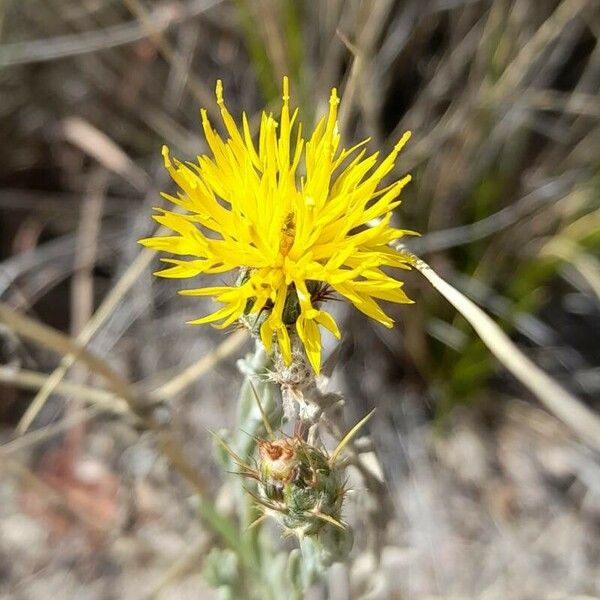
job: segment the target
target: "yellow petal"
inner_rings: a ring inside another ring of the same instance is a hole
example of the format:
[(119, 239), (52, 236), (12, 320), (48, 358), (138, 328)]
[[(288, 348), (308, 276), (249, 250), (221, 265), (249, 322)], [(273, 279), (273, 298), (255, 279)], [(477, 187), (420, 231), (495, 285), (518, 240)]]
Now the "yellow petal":
[(305, 348), (306, 355), (316, 374), (320, 374), (321, 344), (321, 339), (318, 325), (311, 319), (306, 319), (301, 314), (296, 323), (296, 328), (299, 336)]
[(260, 335), (262, 343), (268, 353), (270, 353), (272, 349), (273, 335), (273, 331), (270, 322), (268, 318), (261, 326), (260, 331)]
[(282, 357), (286, 366), (290, 365), (292, 361), (291, 343), (287, 328), (285, 325), (278, 327), (276, 332), (277, 336), (278, 344)]
[(330, 314), (324, 311), (319, 311), (318, 315), (315, 318), (316, 321), (327, 329), (338, 339), (342, 336), (337, 325), (337, 324), (333, 318)]
[[(392, 212), (398, 205), (400, 192), (410, 179), (410, 175), (390, 184), (381, 183), (392, 171), (399, 153), (411, 135), (407, 131), (386, 157), (363, 148), (368, 140), (343, 150), (337, 121), (339, 100), (336, 89), (332, 89), (327, 113), (304, 140), (297, 108), (292, 112), (288, 78), (284, 76), (281, 110), (277, 122), (272, 114), (263, 112), (256, 140), (245, 112), (237, 123), (225, 104), (222, 81), (217, 82), (215, 93), (226, 133), (222, 138), (212, 125), (205, 109), (200, 112), (208, 152), (193, 162), (183, 162), (171, 157), (166, 146), (162, 150), (165, 167), (179, 190), (162, 196), (179, 210), (157, 209), (156, 221), (174, 233), (141, 240), (146, 247), (184, 257), (164, 259), (168, 266), (157, 272), (160, 277), (185, 279), (204, 274), (233, 273), (214, 281), (217, 285), (184, 290), (181, 295), (210, 297), (224, 305), (217, 311), (193, 322), (197, 324), (220, 322), (219, 327), (227, 327), (245, 312), (266, 317), (260, 328), (260, 337), (267, 351), (271, 351), (275, 339), (286, 364), (292, 360), (292, 345), (287, 324), (282, 321), (287, 297), (295, 290), (301, 310), (295, 326), (311, 366), (319, 372), (321, 356), (321, 326), (339, 338), (340, 330), (330, 313), (320, 309), (324, 297), (313, 303), (310, 290), (325, 283), (365, 314), (390, 328), (393, 323), (378, 304), (379, 300), (410, 303), (400, 284), (388, 274), (386, 267), (409, 269), (413, 259), (389, 247), (390, 242), (412, 232), (391, 227)], [(235, 285), (241, 271), (244, 275), (243, 283)]]
[(187, 261), (183, 260), (167, 259), (161, 259), (162, 262), (169, 264), (173, 264), (174, 266), (155, 272), (154, 275), (165, 278), (187, 278), (194, 277), (204, 272), (213, 265), (212, 261), (206, 260), (191, 260)]
[(228, 305), (220, 309), (213, 313), (201, 318), (187, 322), (188, 324), (199, 325), (213, 322), (227, 317), (235, 310), (235, 306)]
[(177, 291), (179, 294), (185, 296), (216, 296), (228, 291), (239, 289), (234, 287), (222, 286), (216, 286), (214, 287), (208, 287), (193, 289), (186, 289)]

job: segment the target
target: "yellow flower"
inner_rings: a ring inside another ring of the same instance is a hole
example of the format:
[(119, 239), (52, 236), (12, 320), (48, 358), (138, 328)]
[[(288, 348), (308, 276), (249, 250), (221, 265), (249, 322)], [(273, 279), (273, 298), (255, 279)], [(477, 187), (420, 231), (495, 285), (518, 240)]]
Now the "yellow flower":
[[(285, 363), (290, 364), (292, 352), (290, 333), (294, 327), (315, 372), (319, 373), (321, 356), (320, 325), (339, 338), (340, 334), (333, 317), (321, 308), (322, 301), (334, 292), (350, 301), (359, 310), (389, 328), (394, 324), (377, 303), (378, 299), (399, 303), (412, 302), (401, 289), (402, 283), (389, 276), (381, 267), (410, 268), (410, 258), (389, 247), (389, 243), (410, 232), (389, 226), (393, 209), (399, 204), (398, 195), (411, 178), (410, 174), (379, 190), (380, 181), (391, 172), (398, 154), (411, 135), (406, 132), (389, 155), (378, 163), (379, 153), (368, 154), (361, 148), (369, 139), (349, 149), (341, 149), (337, 122), (338, 97), (335, 88), (331, 92), (328, 115), (321, 119), (308, 139), (303, 138), (301, 124), (297, 124), (297, 109), (290, 115), (288, 79), (283, 80), (283, 105), (278, 123), (271, 114), (262, 113), (258, 145), (254, 143), (245, 113), (239, 129), (225, 105), (221, 80), (217, 82), (216, 95), (227, 136), (224, 140), (211, 126), (205, 110), (201, 111), (204, 133), (212, 156), (202, 155), (193, 164), (170, 159), (168, 148), (163, 147), (164, 164), (181, 191), (176, 196), (162, 195), (180, 208), (178, 213), (162, 209), (153, 218), (176, 234), (145, 239), (141, 243), (154, 249), (188, 257), (184, 259), (161, 259), (172, 266), (155, 274), (163, 277), (189, 278), (204, 274), (222, 274), (234, 270), (230, 284), (181, 291), (184, 295), (211, 296), (223, 306), (215, 312), (190, 323), (199, 324), (221, 321), (219, 327), (227, 327), (244, 315), (257, 320), (263, 344), (270, 353), (275, 338)], [(291, 322), (288, 306), (295, 305)]]

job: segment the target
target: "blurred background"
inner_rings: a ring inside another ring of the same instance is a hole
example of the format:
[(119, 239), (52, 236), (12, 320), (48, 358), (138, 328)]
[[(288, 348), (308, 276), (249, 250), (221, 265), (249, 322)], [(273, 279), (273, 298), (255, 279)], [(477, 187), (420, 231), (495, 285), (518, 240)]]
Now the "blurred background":
[[(0, 301), (81, 341), (128, 380), (164, 401), (170, 429), (215, 495), (225, 475), (216, 462), (208, 429), (235, 428), (235, 397), (241, 378), (234, 363), (251, 345), (239, 335), (223, 347), (224, 333), (184, 323), (207, 312), (199, 300), (176, 296), (177, 282), (152, 278), (158, 259), (135, 243), (152, 232), (151, 207), (160, 204), (159, 191), (173, 191), (159, 155), (163, 142), (182, 160), (206, 151), (198, 113), (202, 105), (215, 115), (214, 84), (222, 78), (229, 107), (236, 117), (245, 109), (254, 131), (262, 107), (278, 112), (281, 76), (290, 75), (293, 99), (307, 128), (326, 110), (330, 88), (337, 85), (343, 98), (339, 125), (347, 145), (371, 136), (370, 148), (389, 150), (407, 128), (414, 136), (398, 162), (396, 174), (413, 173), (396, 216), (398, 225), (424, 233), (410, 246), (451, 283), (486, 309), (529, 357), (595, 411), (600, 409), (600, 162), (599, 158), (600, 8), (595, 0), (161, 0), (2, 0), (0, 8)], [(387, 307), (399, 325), (389, 331), (339, 303), (336, 309), (344, 334), (331, 385), (345, 393), (347, 424), (378, 408), (368, 427), (386, 486), (381, 511), (385, 598), (592, 598), (600, 595), (600, 464), (597, 454), (535, 400), (498, 364), (467, 323), (418, 274), (408, 273), (405, 286), (416, 305)], [(48, 377), (59, 365), (57, 354), (21, 339), (0, 324), (0, 597), (14, 599), (213, 598), (200, 571), (213, 541), (197, 518), (191, 489), (169, 466), (152, 433), (138, 431), (118, 409), (99, 378), (75, 363), (48, 394)], [(314, 598), (348, 598), (344, 585), (334, 585), (336, 569), (328, 584), (316, 590)], [(356, 509), (351, 520), (360, 533), (361, 513)]]

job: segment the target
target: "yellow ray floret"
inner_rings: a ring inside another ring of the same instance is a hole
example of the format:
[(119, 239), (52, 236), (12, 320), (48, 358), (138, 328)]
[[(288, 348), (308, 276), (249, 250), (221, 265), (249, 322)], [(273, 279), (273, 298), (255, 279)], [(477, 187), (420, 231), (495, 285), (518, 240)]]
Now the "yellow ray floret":
[[(390, 220), (401, 190), (410, 180), (410, 174), (381, 189), (380, 183), (393, 169), (398, 154), (411, 135), (405, 133), (388, 156), (379, 161), (379, 153), (368, 155), (363, 142), (347, 150), (341, 149), (337, 123), (338, 97), (335, 88), (331, 92), (328, 114), (320, 120), (309, 138), (304, 140), (296, 111), (290, 114), (288, 79), (283, 80), (283, 105), (278, 123), (271, 114), (262, 113), (257, 143), (253, 140), (245, 113), (239, 129), (224, 103), (222, 83), (217, 81), (216, 94), (227, 136), (223, 139), (212, 127), (205, 110), (201, 111), (203, 129), (211, 155), (199, 155), (196, 162), (184, 163), (171, 158), (167, 147), (163, 148), (165, 166), (180, 190), (176, 196), (162, 195), (179, 208), (173, 212), (159, 208), (155, 220), (174, 234), (140, 240), (145, 246), (183, 257), (162, 260), (170, 265), (156, 275), (174, 278), (191, 278), (203, 274), (235, 273), (229, 286), (219, 277), (220, 286), (186, 290), (182, 294), (212, 297), (223, 306), (214, 313), (191, 322), (197, 324), (220, 322), (218, 327), (227, 327), (244, 315), (261, 317), (260, 337), (269, 352), (275, 339), (286, 364), (291, 362), (294, 327), (314, 370), (319, 373), (321, 357), (320, 325), (339, 338), (340, 332), (332, 316), (320, 307), (326, 294), (338, 293), (365, 314), (389, 328), (393, 323), (376, 300), (404, 303), (412, 302), (402, 290), (402, 283), (389, 276), (381, 267), (410, 268), (410, 257), (390, 248), (389, 243), (411, 232), (391, 227)], [(295, 294), (297, 309), (292, 323), (285, 313), (291, 295)]]

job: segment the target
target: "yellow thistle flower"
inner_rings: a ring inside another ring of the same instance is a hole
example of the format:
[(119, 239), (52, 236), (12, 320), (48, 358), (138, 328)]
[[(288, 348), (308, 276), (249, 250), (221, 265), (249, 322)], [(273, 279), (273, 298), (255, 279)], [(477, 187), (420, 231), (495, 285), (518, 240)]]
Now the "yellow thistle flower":
[[(337, 122), (338, 97), (335, 87), (331, 92), (328, 115), (320, 120), (307, 141), (302, 136), (302, 124), (296, 124), (298, 111), (290, 115), (288, 78), (283, 79), (283, 103), (278, 124), (271, 114), (262, 113), (258, 145), (254, 143), (245, 113), (240, 130), (226, 107), (221, 80), (217, 82), (216, 96), (228, 137), (224, 140), (211, 126), (205, 109), (201, 111), (204, 133), (212, 156), (201, 155), (194, 164), (171, 159), (167, 147), (163, 147), (165, 166), (181, 190), (176, 196), (161, 194), (184, 211), (176, 212), (160, 209), (154, 219), (177, 234), (140, 240), (146, 247), (192, 258), (162, 260), (172, 266), (155, 274), (171, 278), (189, 278), (204, 274), (240, 273), (231, 284), (180, 291), (189, 296), (211, 296), (224, 307), (190, 323), (199, 324), (221, 321), (219, 327), (225, 328), (245, 315), (256, 318), (263, 344), (270, 353), (275, 337), (285, 363), (290, 365), (292, 353), (290, 331), (294, 325), (315, 373), (320, 371), (321, 349), (320, 324), (339, 338), (340, 332), (332, 316), (321, 308), (322, 300), (334, 292), (350, 301), (359, 310), (387, 327), (394, 325), (375, 300), (410, 303), (399, 282), (384, 272), (381, 267), (410, 268), (410, 258), (388, 246), (390, 242), (412, 232), (391, 227), (392, 210), (399, 204), (398, 195), (411, 178), (410, 174), (379, 190), (379, 184), (393, 169), (396, 157), (411, 135), (408, 131), (378, 165), (379, 152), (368, 155), (362, 147), (368, 139), (349, 149), (341, 149)], [(284, 312), (292, 296), (297, 309), (292, 323)]]

